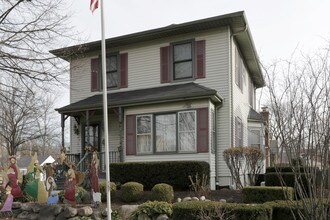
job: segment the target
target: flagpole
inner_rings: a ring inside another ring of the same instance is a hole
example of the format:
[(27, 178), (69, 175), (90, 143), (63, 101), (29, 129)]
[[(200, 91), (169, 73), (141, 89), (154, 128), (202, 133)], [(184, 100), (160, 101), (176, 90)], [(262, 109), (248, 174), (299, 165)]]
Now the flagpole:
[(110, 184), (110, 172), (109, 151), (109, 142), (108, 121), (108, 112), (107, 95), (108, 97), (107, 88), (106, 67), (106, 49), (105, 38), (104, 17), (104, 13), (103, 0), (98, 0), (100, 1), (101, 19), (101, 50), (102, 66), (103, 98), (103, 106), (104, 126), (105, 148), (105, 154), (106, 176), (106, 182), (107, 204), (107, 220), (111, 220), (111, 203)]

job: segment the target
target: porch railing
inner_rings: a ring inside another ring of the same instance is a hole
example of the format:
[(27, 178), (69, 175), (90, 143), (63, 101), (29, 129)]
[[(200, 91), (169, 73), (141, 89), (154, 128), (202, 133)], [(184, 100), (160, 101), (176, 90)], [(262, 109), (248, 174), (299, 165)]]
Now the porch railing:
[[(109, 159), (110, 163), (112, 163), (121, 162), (120, 153), (119, 151), (110, 151), (109, 154)], [(105, 160), (105, 152), (101, 152), (99, 153), (100, 165), (100, 170), (101, 172), (105, 172), (106, 171)]]
[(66, 156), (68, 160), (73, 162), (74, 164), (78, 164), (78, 163), (80, 160), (80, 153), (75, 153), (77, 154), (71, 153), (67, 154), (66, 155)]
[[(89, 155), (83, 159), (83, 157), (80, 153), (74, 154), (70, 153), (72, 154), (66, 154), (68, 160), (72, 161), (77, 167), (80, 171), (82, 171), (86, 170), (91, 159), (91, 154)], [(121, 162), (120, 152), (118, 151), (110, 151), (109, 153), (109, 157), (110, 163)], [(106, 171), (105, 162), (105, 152), (99, 152), (100, 168), (100, 172), (104, 172)]]

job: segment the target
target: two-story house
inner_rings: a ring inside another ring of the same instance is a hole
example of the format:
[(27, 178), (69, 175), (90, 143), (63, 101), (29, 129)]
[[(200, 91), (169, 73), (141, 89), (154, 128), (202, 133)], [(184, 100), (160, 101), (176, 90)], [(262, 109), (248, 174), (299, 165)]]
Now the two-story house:
[[(232, 185), (230, 174), (222, 155), (224, 150), (233, 146), (246, 146), (251, 145), (263, 148), (262, 135), (262, 118), (256, 111), (256, 89), (265, 86), (258, 58), (244, 12), (237, 12), (181, 24), (174, 24), (164, 27), (112, 38), (106, 40), (107, 54), (106, 60), (108, 99), (110, 159), (128, 162), (135, 161), (154, 161), (197, 160), (209, 162), (211, 169), (211, 188), (215, 188), (216, 180), (221, 185)], [(62, 115), (62, 128), (66, 118), (71, 117), (71, 131), (70, 142), (71, 152), (83, 155), (85, 143), (90, 143), (102, 153), (104, 153), (104, 135), (102, 110), (101, 41), (88, 43), (50, 51), (55, 55), (70, 62), (70, 104), (56, 110)]]

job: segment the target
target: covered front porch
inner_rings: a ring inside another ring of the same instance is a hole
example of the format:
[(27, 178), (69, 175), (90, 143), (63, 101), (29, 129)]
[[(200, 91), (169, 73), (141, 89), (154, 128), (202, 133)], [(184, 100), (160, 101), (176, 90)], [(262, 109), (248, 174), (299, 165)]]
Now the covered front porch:
[[(195, 83), (186, 83), (159, 87), (136, 90), (121, 92), (108, 93), (109, 142), (110, 152), (109, 150), (110, 163), (127, 161), (127, 148), (125, 138), (125, 128), (126, 122), (125, 117), (127, 110), (137, 106), (143, 110), (145, 106), (164, 106), (158, 111), (165, 111), (166, 106), (170, 106), (174, 103), (182, 103), (177, 106), (177, 109), (190, 109), (191, 101), (198, 100), (205, 100), (205, 108), (209, 100), (216, 103), (220, 103), (221, 99), (216, 90), (205, 87)], [(104, 143), (104, 127), (103, 123), (102, 98), (102, 94), (97, 94), (56, 110), (61, 114), (62, 122), (62, 145), (65, 146), (65, 122), (70, 116), (70, 154), (67, 155), (76, 164), (79, 169), (84, 170), (88, 162), (86, 155), (86, 146), (92, 146), (92, 148), (98, 151), (101, 164), (101, 170), (105, 171), (105, 165), (104, 160), (105, 156)], [(150, 155), (148, 160), (155, 160), (159, 157)], [(143, 111), (139, 114), (146, 113)], [(182, 104), (186, 103), (182, 108)], [(135, 127), (131, 127), (133, 128), (135, 132)]]
[[(62, 146), (66, 148), (65, 143), (66, 143), (65, 136), (65, 121), (70, 118), (70, 147), (69, 152), (66, 153), (67, 159), (73, 162), (80, 171), (87, 171), (91, 157), (91, 150), (94, 150), (98, 152), (100, 161), (100, 170), (102, 174), (106, 170), (105, 163), (105, 153), (103, 113), (101, 109), (90, 109), (92, 110), (76, 111), (61, 113), (62, 123)], [(123, 161), (123, 154), (122, 156), (124, 129), (123, 124), (123, 109), (119, 107), (108, 109), (109, 121), (109, 155), (110, 163), (121, 162)]]

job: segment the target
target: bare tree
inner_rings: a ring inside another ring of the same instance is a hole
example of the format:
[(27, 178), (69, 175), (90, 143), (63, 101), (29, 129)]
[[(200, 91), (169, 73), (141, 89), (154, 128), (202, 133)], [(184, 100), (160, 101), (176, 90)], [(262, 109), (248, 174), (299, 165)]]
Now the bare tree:
[[(19, 85), (20, 80), (12, 79), (6, 83), (6, 87), (2, 88), (2, 92), (5, 93), (0, 101), (0, 140), (2, 140), (1, 144), (7, 149), (9, 155), (15, 155), (20, 148), (20, 147), (29, 142), (34, 141), (38, 141), (47, 145), (46, 141), (48, 141), (50, 136), (55, 133), (56, 129), (54, 127), (48, 120), (47, 114), (51, 109), (51, 104), (45, 105), (45, 99), (43, 93), (39, 93), (34, 88), (32, 83), (27, 87)], [(46, 126), (49, 130), (45, 129)]]
[(329, 198), (329, 194), (326, 185), (330, 161), (329, 160), (330, 126), (330, 76), (329, 61), (330, 43), (326, 48), (322, 48), (312, 55), (303, 55), (298, 58), (294, 56), (289, 60), (277, 62), (270, 66), (264, 69), (266, 74), (267, 83), (269, 91), (269, 103), (272, 115), (272, 132), (273, 136), (278, 142), (281, 149), (286, 155), (294, 173), (296, 194), (300, 198), (302, 198), (303, 210), (300, 214), (301, 219), (327, 219), (327, 204), (319, 200), (322, 198)]
[[(74, 35), (73, 30), (69, 25), (69, 21), (68, 2), (63, 0), (0, 0), (0, 70), (1, 76), (19, 76), (23, 84), (30, 80), (34, 83), (44, 87), (45, 82), (59, 83), (64, 73), (67, 69), (64, 63), (47, 51), (64, 46), (62, 42), (69, 43)], [(0, 81), (0, 85), (4, 83)]]
[[(226, 149), (223, 153), (224, 159), (231, 173), (232, 178), (235, 183), (237, 188), (241, 189), (249, 184), (254, 186), (257, 178), (261, 171), (263, 167), (263, 162), (264, 156), (262, 152), (259, 148), (251, 147), (233, 147)], [(242, 181), (243, 178), (243, 183)]]

